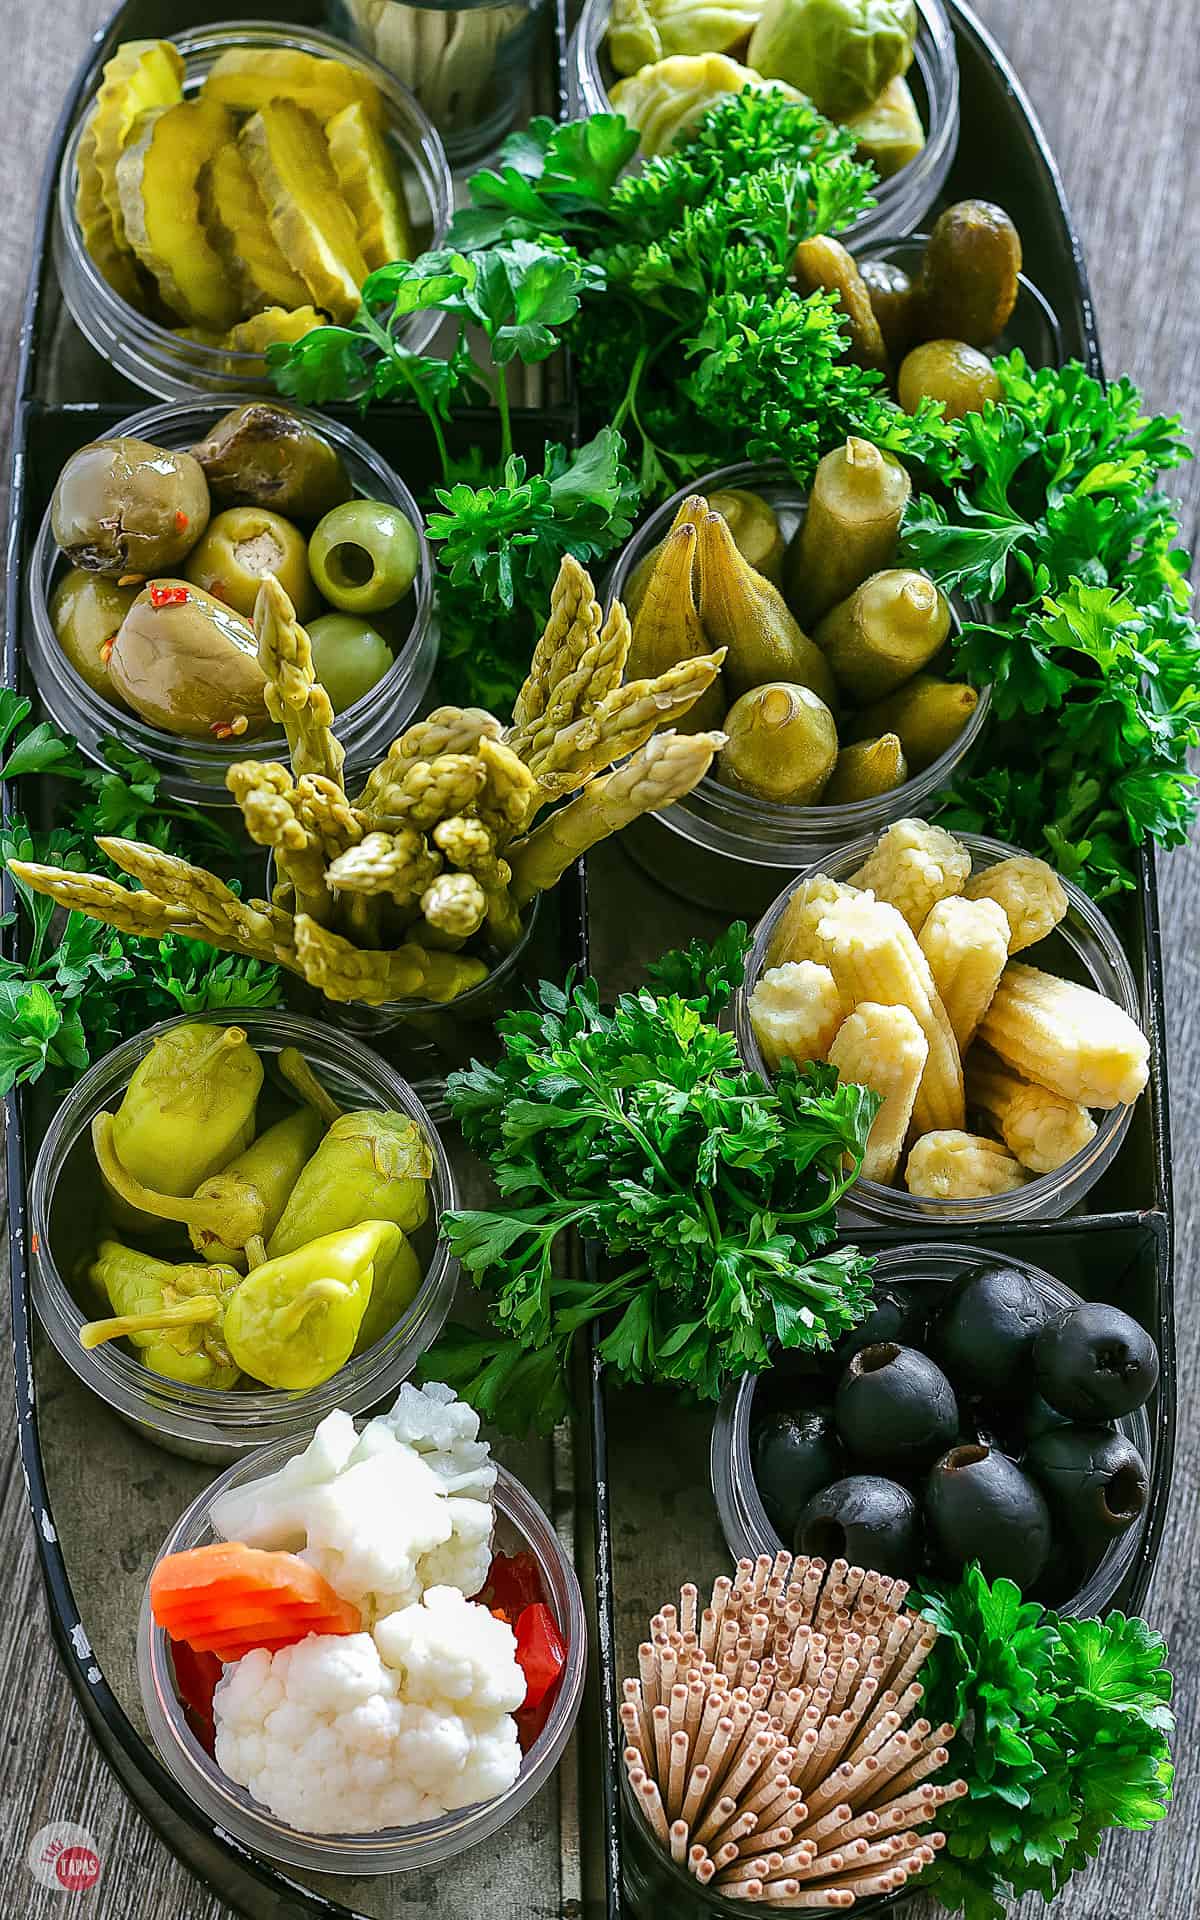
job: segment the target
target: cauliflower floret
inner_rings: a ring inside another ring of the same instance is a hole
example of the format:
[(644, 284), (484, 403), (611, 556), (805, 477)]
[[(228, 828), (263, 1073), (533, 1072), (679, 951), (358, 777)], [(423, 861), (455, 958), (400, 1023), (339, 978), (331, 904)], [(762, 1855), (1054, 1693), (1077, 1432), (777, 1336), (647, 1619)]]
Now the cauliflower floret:
[(467, 1600), (457, 1587), (435, 1587), (426, 1591), (420, 1605), (409, 1606), (378, 1621), (374, 1640), (387, 1666), (402, 1675), (401, 1690), (406, 1702), (435, 1706), (450, 1702), (471, 1715), (491, 1716), (515, 1711), (523, 1703), (527, 1681), (516, 1659), (516, 1640), (511, 1628), (484, 1607)]
[(307, 1448), (277, 1472), (232, 1489), (213, 1502), (210, 1522), (218, 1536), (260, 1549), (294, 1551), (305, 1544), (307, 1504), (310, 1491), (340, 1475), (354, 1454), (358, 1438), (352, 1415), (339, 1408), (319, 1423)]
[[(227, 1668), (213, 1700), (217, 1765), (279, 1819), (310, 1833), (372, 1832), (423, 1822), (505, 1792), (519, 1776), (521, 1759), (516, 1727), (504, 1703), (519, 1704), (525, 1692), (511, 1631), (482, 1607), (469, 1605), (457, 1589), (432, 1589), (432, 1606), (418, 1604), (391, 1616), (381, 1642), (369, 1635), (313, 1636), (274, 1655), (258, 1649)], [(389, 1641), (412, 1654), (428, 1697), (410, 1694), (408, 1673), (392, 1666), (384, 1650)]]
[(436, 1476), (411, 1449), (394, 1443), (347, 1467), (334, 1481), (312, 1490), (306, 1504), (307, 1545), (300, 1556), (322, 1573), (341, 1597), (359, 1605), (368, 1621), (417, 1600), (426, 1584), (419, 1567), (422, 1555), (452, 1539), (453, 1517)]
[(494, 1516), (491, 1505), (487, 1501), (468, 1498), (452, 1497), (445, 1502), (452, 1522), (452, 1535), (446, 1542), (426, 1553), (420, 1563), (420, 1574), (426, 1588), (448, 1586), (456, 1588), (469, 1597), (478, 1594), (487, 1580), (492, 1558), (491, 1542)]
[(466, 1403), (458, 1400), (451, 1388), (441, 1383), (430, 1383), (422, 1389), (405, 1382), (391, 1411), (370, 1423), (359, 1444), (361, 1448), (376, 1427), (386, 1428), (396, 1440), (413, 1447), (444, 1483), (446, 1492), (486, 1500), (496, 1483), (497, 1471), (486, 1442), (479, 1440), (480, 1416)]

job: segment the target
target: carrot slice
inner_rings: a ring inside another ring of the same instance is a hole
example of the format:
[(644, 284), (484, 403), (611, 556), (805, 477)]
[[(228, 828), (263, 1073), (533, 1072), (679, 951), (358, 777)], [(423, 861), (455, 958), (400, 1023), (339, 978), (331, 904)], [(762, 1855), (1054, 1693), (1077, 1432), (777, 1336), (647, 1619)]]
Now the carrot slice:
[(294, 1554), (253, 1549), (236, 1542), (214, 1544), (169, 1556), (157, 1564), (150, 1579), (151, 1610), (158, 1625), (197, 1652), (213, 1653), (226, 1662), (234, 1660), (256, 1647), (275, 1651), (313, 1634), (350, 1634), (362, 1629), (359, 1609), (341, 1598), (322, 1575)]

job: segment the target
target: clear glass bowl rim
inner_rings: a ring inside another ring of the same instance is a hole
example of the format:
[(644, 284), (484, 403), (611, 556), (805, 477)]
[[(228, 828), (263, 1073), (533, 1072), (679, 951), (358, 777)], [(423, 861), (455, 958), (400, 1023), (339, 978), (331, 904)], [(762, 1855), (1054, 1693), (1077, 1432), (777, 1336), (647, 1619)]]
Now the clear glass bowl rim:
[[(457, 1185), (441, 1136), (411, 1086), (373, 1051), (339, 1029), (278, 1009), (230, 1009), (181, 1015), (155, 1025), (111, 1050), (76, 1083), (53, 1117), (38, 1150), (30, 1182), (31, 1289), (39, 1320), (62, 1359), (88, 1388), (122, 1416), (173, 1439), (243, 1454), (278, 1436), (306, 1432), (337, 1406), (369, 1407), (404, 1381), (422, 1351), (435, 1340), (450, 1310), (460, 1267), (436, 1228), (442, 1213), (457, 1206)], [(322, 1385), (296, 1394), (267, 1388), (227, 1392), (165, 1380), (111, 1342), (93, 1350), (82, 1349), (76, 1335), (85, 1318), (54, 1259), (50, 1236), (52, 1205), (65, 1165), (93, 1111), (112, 1100), (160, 1034), (193, 1023), (242, 1026), (252, 1044), (292, 1044), (315, 1065), (356, 1080), (373, 1102), (384, 1101), (416, 1121), (432, 1151), (431, 1213), (436, 1239), (427, 1272), (403, 1319), (376, 1345), (354, 1358)]]
[[(316, 27), (282, 26), (276, 21), (250, 18), (185, 29), (169, 37), (186, 63), (245, 44), (303, 52), (336, 59), (369, 74), (394, 114), (408, 123), (403, 132), (392, 130), (412, 160), (419, 151), (423, 165), (420, 174), (432, 221), (431, 246), (438, 247), (453, 212), (453, 177), (437, 130), (414, 95), (384, 66), (349, 43)], [(58, 183), (57, 219), (73, 268), (80, 274), (90, 305), (131, 339), (143, 341), (181, 366), (180, 350), (184, 345), (198, 380), (212, 379), (218, 392), (239, 379), (260, 379), (265, 368), (262, 353), (211, 347), (202, 342), (181, 342), (169, 329), (143, 315), (113, 290), (87, 251), (75, 212), (75, 182), (79, 144), (102, 80), (99, 71), (68, 136)], [(440, 322), (440, 316), (416, 316), (405, 341), (415, 351), (424, 350)], [(151, 381), (125, 368), (129, 377), (155, 391)]]
[[(225, 742), (195, 740), (174, 735), (105, 703), (77, 672), (57, 643), (50, 615), (48, 591), (62, 556), (54, 539), (48, 503), (35, 539), (27, 575), (28, 598), (42, 657), (98, 734), (116, 734), (156, 764), (179, 755), (215, 776), (245, 757), (288, 761), (290, 750), (283, 735)], [(414, 603), (410, 630), (391, 667), (374, 688), (336, 716), (335, 729), (351, 760), (354, 739), (362, 725), (409, 681), (434, 615), (433, 564), (420, 506), (390, 463), (356, 432), (339, 421), (281, 398), (278, 403), (338, 450), (351, 455), (376, 477), (387, 502), (408, 517), (418, 538), (419, 564), (412, 590)], [(187, 450), (216, 422), (239, 406), (265, 404), (263, 393), (201, 394), (189, 402), (165, 402), (125, 417), (100, 436), (106, 439), (131, 437), (157, 441), (173, 450)], [(234, 804), (221, 785), (206, 804), (224, 806)], [(416, 688), (417, 702), (425, 688)]]
[[(766, 1375), (746, 1375), (726, 1389), (714, 1419), (710, 1449), (710, 1479), (724, 1536), (733, 1558), (778, 1550), (784, 1546), (765, 1512), (753, 1470), (750, 1442), (752, 1404), (757, 1385)], [(884, 1284), (945, 1277), (946, 1282), (990, 1259), (1020, 1272), (1056, 1305), (1066, 1310), (1081, 1303), (1081, 1297), (1045, 1269), (1006, 1253), (1002, 1255), (976, 1242), (941, 1240), (877, 1252), (876, 1277)], [(1097, 1617), (1107, 1608), (1136, 1557), (1151, 1515), (1150, 1498), (1136, 1522), (1113, 1540), (1080, 1591), (1055, 1611), (1070, 1617)], [(1153, 1473), (1153, 1427), (1145, 1406), (1113, 1423), (1133, 1443), (1145, 1462), (1148, 1479)], [(940, 1264), (949, 1270), (942, 1276), (930, 1271)]]
[[(436, 1865), (477, 1844), (504, 1827), (543, 1786), (562, 1756), (580, 1709), (587, 1665), (587, 1624), (578, 1577), (546, 1513), (516, 1477), (498, 1463), (493, 1502), (497, 1519), (512, 1528), (537, 1558), (546, 1594), (567, 1646), (567, 1660), (547, 1724), (523, 1763), (517, 1781), (501, 1795), (418, 1826), (353, 1835), (307, 1835), (277, 1820), (242, 1788), (229, 1781), (202, 1749), (186, 1723), (171, 1680), (166, 1633), (153, 1623), (146, 1582), (137, 1630), (137, 1661), (142, 1699), (156, 1747), (172, 1775), (210, 1817), (266, 1858), (331, 1874), (388, 1874)], [(156, 1558), (201, 1542), (209, 1532), (208, 1517), (213, 1501), (230, 1486), (245, 1484), (275, 1470), (309, 1443), (308, 1433), (262, 1448), (233, 1464), (191, 1503), (164, 1542)]]
[[(914, 1223), (988, 1224), (1056, 1217), (1085, 1195), (1115, 1157), (1133, 1119), (1133, 1105), (1103, 1111), (1090, 1144), (1056, 1171), (1034, 1177), (1014, 1193), (977, 1200), (926, 1200), (899, 1189), (860, 1179), (849, 1190), (845, 1200), (850, 1209), (860, 1206), (875, 1221), (897, 1225)], [(734, 1021), (739, 1051), (748, 1068), (770, 1079), (749, 1014), (749, 998), (761, 974), (771, 937), (796, 886), (820, 873), (837, 880), (863, 864), (879, 836), (873, 833), (818, 860), (792, 876), (754, 930), (743, 983), (734, 996)], [(1110, 978), (1101, 984), (1087, 956), (1079, 956), (1097, 991), (1107, 992), (1144, 1031), (1148, 1023), (1130, 964), (1113, 928), (1095, 903), (1070, 880), (1061, 879), (1068, 898), (1068, 913), (1057, 932), (1069, 940), (1071, 918), (1077, 917), (1109, 968)], [(988, 867), (1025, 851), (981, 835), (959, 831), (954, 837)]]

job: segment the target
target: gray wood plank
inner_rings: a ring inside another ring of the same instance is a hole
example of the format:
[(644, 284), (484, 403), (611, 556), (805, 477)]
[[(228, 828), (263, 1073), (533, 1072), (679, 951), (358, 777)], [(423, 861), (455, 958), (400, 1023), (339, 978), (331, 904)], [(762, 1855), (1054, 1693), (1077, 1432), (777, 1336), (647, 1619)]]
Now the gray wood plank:
[[(1200, 211), (1194, 193), (1194, 131), (1200, 99), (1200, 49), (1181, 9), (1165, 0), (979, 0), (978, 11), (1014, 58), (1059, 157), (1088, 250), (1109, 368), (1129, 370), (1155, 406), (1176, 408), (1200, 426)], [(0, 1487), (0, 1563), (5, 1567), (8, 1629), (0, 1639), (0, 1723), (7, 1729), (0, 1806), (0, 1913), (8, 1920), (44, 1920), (77, 1909), (99, 1920), (219, 1920), (228, 1910), (200, 1890), (133, 1810), (89, 1743), (51, 1649), (12, 1432), (9, 1394), (2, 1393), (3, 1471)], [(1200, 854), (1194, 845), (1161, 864), (1176, 1142), (1180, 1380), (1185, 1384), (1175, 1498), (1148, 1613), (1171, 1637), (1179, 1686), (1181, 1774), (1172, 1818), (1155, 1835), (1118, 1838), (1056, 1905), (1062, 1920), (1166, 1920), (1195, 1911), (1200, 1874), (1200, 1791), (1194, 1766), (1200, 1650), (1195, 1629), (1199, 1421), (1185, 1388), (1200, 1374), (1200, 1332), (1195, 1279), (1200, 1254)], [(21, 294), (28, 263), (31, 212), (50, 129), (88, 33), (108, 14), (107, 0), (59, 0), (51, 10), (27, 0), (5, 0), (0, 102), (7, 192), (0, 210), (0, 419), (7, 434)], [(96, 1834), (105, 1867), (97, 1889), (72, 1901), (34, 1886), (23, 1859), (30, 1836), (49, 1820), (80, 1820)], [(1193, 472), (1183, 475), (1189, 545), (1195, 545), (1200, 489)]]

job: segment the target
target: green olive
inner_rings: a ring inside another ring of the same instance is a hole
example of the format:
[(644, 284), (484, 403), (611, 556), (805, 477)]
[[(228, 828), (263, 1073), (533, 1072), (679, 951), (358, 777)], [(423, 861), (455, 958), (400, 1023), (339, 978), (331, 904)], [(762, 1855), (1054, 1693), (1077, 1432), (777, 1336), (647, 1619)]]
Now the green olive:
[(107, 701), (119, 704), (108, 671), (108, 651), (137, 595), (136, 587), (121, 587), (112, 579), (76, 568), (66, 574), (55, 589), (50, 604), (50, 617), (58, 643), (71, 666), (99, 696)]
[(51, 522), (55, 540), (72, 563), (87, 570), (119, 578), (126, 575), (139, 579), (176, 569), (203, 533), (209, 521), (210, 498), (203, 470), (188, 452), (160, 447), (130, 436), (92, 442), (73, 453), (60, 472), (51, 504)]
[(971, 412), (980, 411), (988, 400), (997, 401), (1002, 397), (1000, 385), (990, 358), (977, 349), (957, 340), (933, 340), (913, 349), (904, 360), (899, 372), (898, 393), (901, 406), (909, 414), (915, 413), (922, 399), (927, 397), (943, 404), (946, 419), (956, 420)]
[(184, 569), (187, 579), (250, 619), (264, 574), (274, 574), (292, 602), (301, 623), (317, 611), (319, 599), (309, 571), (306, 541), (298, 529), (282, 516), (258, 507), (234, 507), (217, 515), (190, 556)]
[(394, 606), (410, 589), (420, 562), (420, 545), (416, 529), (399, 509), (389, 504), (355, 499), (333, 509), (320, 522), (309, 541), (309, 566), (319, 590), (333, 607), (346, 613), (371, 614)]
[(266, 681), (258, 660), (254, 632), (250, 623), (197, 585), (174, 579), (155, 581), (138, 594), (118, 633), (109, 658), (109, 675), (118, 694), (147, 722), (186, 739), (247, 740), (268, 730), (264, 693)]
[(393, 655), (385, 640), (375, 628), (361, 618), (345, 614), (325, 614), (308, 626), (316, 679), (325, 687), (336, 713), (341, 713), (367, 694), (393, 665)]

